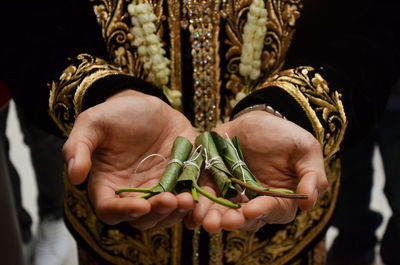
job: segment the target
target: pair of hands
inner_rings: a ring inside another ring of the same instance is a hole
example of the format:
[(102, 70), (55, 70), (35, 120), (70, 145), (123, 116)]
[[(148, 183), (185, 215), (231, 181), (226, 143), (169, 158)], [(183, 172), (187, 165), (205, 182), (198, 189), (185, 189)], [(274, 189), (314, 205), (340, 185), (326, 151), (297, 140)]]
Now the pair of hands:
[[(137, 170), (138, 163), (150, 154), (159, 154), (168, 158), (172, 144), (177, 136), (182, 136), (194, 143), (196, 135), (189, 121), (179, 112), (173, 109), (159, 99), (136, 91), (126, 90), (111, 97), (105, 102), (82, 112), (76, 120), (72, 131), (63, 149), (63, 155), (68, 164), (68, 173), (71, 183), (76, 185), (82, 183), (89, 175), (88, 186), (89, 196), (99, 219), (110, 225), (125, 221), (130, 222), (133, 227), (143, 230), (158, 226), (170, 227), (183, 219), (187, 228), (194, 228), (200, 225), (208, 232), (217, 232), (223, 229), (230, 230), (239, 229), (255, 231), (267, 224), (291, 222), (294, 218), (298, 207), (303, 210), (310, 210), (328, 185), (324, 169), (323, 157), (319, 143), (311, 134), (295, 124), (262, 111), (250, 112), (217, 127), (215, 131), (222, 135), (237, 136), (241, 143), (247, 164), (260, 183), (268, 187), (290, 189), (308, 196), (308, 200), (295, 200), (263, 196), (257, 197), (249, 201), (244, 198), (236, 198), (242, 207), (238, 209), (231, 209), (215, 203), (200, 195), (198, 204), (194, 203), (192, 196), (187, 192), (177, 195), (165, 192), (148, 199), (136, 198), (138, 194), (126, 193), (122, 196), (116, 195), (115, 190), (122, 187), (140, 187), (147, 188), (156, 185), (166, 165), (162, 159), (153, 158), (145, 161)], [(217, 189), (210, 175), (206, 172), (200, 177), (199, 185), (212, 194), (217, 194)]]

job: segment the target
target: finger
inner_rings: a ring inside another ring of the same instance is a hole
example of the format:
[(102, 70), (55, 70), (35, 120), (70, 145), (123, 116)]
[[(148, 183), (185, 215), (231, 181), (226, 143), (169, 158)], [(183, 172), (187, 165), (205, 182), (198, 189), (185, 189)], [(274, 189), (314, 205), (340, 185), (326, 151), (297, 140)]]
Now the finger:
[(260, 218), (255, 218), (257, 219), (250, 219), (246, 220), (246, 221), (239, 229), (243, 231), (253, 232), (257, 232), (260, 228), (269, 223), (264, 221)]
[(143, 215), (147, 214), (151, 209), (151, 205), (148, 200), (141, 198), (132, 196), (123, 198), (115, 194), (115, 188), (106, 184), (104, 181), (107, 177), (103, 175), (95, 175), (91, 174), (88, 185), (88, 192), (89, 198), (99, 218), (107, 224), (116, 224), (125, 221), (130, 221), (135, 220)]
[(176, 224), (177, 223), (183, 220), (183, 218), (187, 215), (190, 210), (186, 209), (179, 208), (175, 210), (170, 214), (170, 215), (159, 222), (158, 223), (157, 225), (163, 227), (169, 228)]
[(142, 198), (134, 197), (130, 197), (120, 198), (114, 197), (116, 198), (108, 198), (94, 204), (95, 211), (98, 218), (107, 224), (114, 225), (126, 221), (130, 221), (135, 220), (146, 214), (151, 211), (151, 206), (149, 202)]
[[(211, 233), (215, 233), (220, 231), (223, 229), (222, 222), (223, 216), (232, 209), (217, 203), (213, 203), (211, 207), (206, 214), (206, 215), (203, 220), (202, 224), (205, 230)], [(234, 226), (237, 222), (236, 218), (235, 220), (228, 220), (227, 223), (228, 227), (230, 226)], [(234, 217), (237, 218), (236, 214)]]
[[(307, 211), (312, 209), (316, 203), (319, 197), (325, 190), (327, 186), (327, 181), (321, 180), (321, 174), (317, 174), (313, 172), (309, 172), (302, 177), (297, 187), (296, 192), (300, 194), (306, 194), (309, 198), (306, 200), (298, 200), (299, 209)], [(326, 179), (325, 174), (323, 179)]]
[(300, 194), (306, 194), (309, 198), (306, 200), (298, 200), (298, 204), (301, 210), (308, 210), (312, 209), (316, 202), (319, 196), (323, 194), (328, 187), (328, 183), (327, 178), (325, 173), (323, 157), (320, 145), (316, 142), (313, 147), (309, 148), (307, 153), (295, 164), (295, 169), (298, 176), (300, 180), (297, 187), (296, 192)]
[(233, 230), (237, 229), (243, 225), (245, 221), (245, 218), (241, 210), (242, 209), (228, 209), (224, 214), (221, 221), (221, 225), (223, 229), (228, 230)]
[(182, 220), (194, 207), (195, 205), (193, 198), (190, 193), (186, 192), (185, 192), (176, 196), (178, 203), (178, 208), (169, 215), (169, 216), (157, 224), (160, 226), (169, 228), (170, 227), (171, 227)]
[(178, 204), (178, 206), (176, 207), (187, 210), (191, 210), (195, 208), (196, 204), (192, 196), (189, 192), (184, 192), (182, 193), (177, 195), (176, 197)]
[(193, 215), (192, 217), (193, 211), (189, 211), (189, 212), (184, 218), (184, 225), (185, 225), (187, 229), (192, 230), (196, 229), (198, 226), (193, 220)]
[(151, 211), (147, 214), (135, 221), (130, 224), (140, 230), (144, 230), (149, 229), (156, 226), (160, 222), (170, 215), (174, 211), (176, 210), (178, 204), (175, 196), (171, 193), (167, 192), (163, 192), (147, 200), (151, 203)]
[(283, 224), (289, 222), (293, 220), (296, 214), (297, 210), (297, 204), (295, 201), (288, 199), (283, 199), (274, 197), (264, 196), (260, 196), (251, 200), (247, 203), (243, 205), (242, 210), (245, 218), (250, 219), (262, 218), (266, 223), (275, 224)]
[(68, 165), (68, 175), (72, 184), (77, 185), (82, 183), (88, 175), (92, 164), (91, 159), (92, 154), (99, 144), (101, 140), (100, 134), (94, 123), (93, 118), (89, 118), (85, 112), (79, 115), (70, 134), (68, 139), (64, 145), (62, 151), (64, 159)]
[(204, 229), (205, 230), (210, 233), (216, 233), (221, 231), (222, 230), (221, 221), (221, 216), (220, 212), (216, 209), (210, 209), (204, 218), (203, 221), (202, 225)]

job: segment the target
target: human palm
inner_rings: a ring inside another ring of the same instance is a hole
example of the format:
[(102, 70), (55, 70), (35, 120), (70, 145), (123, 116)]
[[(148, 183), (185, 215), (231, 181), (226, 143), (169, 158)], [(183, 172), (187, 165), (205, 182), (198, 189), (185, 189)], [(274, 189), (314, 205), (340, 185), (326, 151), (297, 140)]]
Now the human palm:
[[(224, 207), (211, 202), (203, 201), (209, 206), (196, 207), (190, 218), (186, 218), (186, 223), (191, 227), (201, 224), (211, 233), (223, 229), (234, 229), (239, 228), (247, 230), (257, 230), (267, 223), (286, 223), (294, 219), (298, 206), (305, 211), (312, 208), (317, 198), (327, 187), (321, 148), (317, 140), (309, 133), (295, 124), (265, 112), (253, 111), (225, 124), (219, 126), (214, 130), (223, 136), (229, 135), (230, 137), (237, 136), (241, 144), (246, 164), (255, 176), (260, 184), (269, 188), (289, 189), (299, 193), (306, 194), (309, 198), (303, 201), (263, 196), (250, 200), (243, 196), (239, 196), (236, 200), (241, 203), (242, 207), (236, 210)], [(202, 185), (216, 191), (215, 186), (207, 175), (203, 175)]]
[(184, 194), (176, 196), (169, 193), (163, 193), (147, 200), (136, 197), (137, 193), (126, 193), (119, 196), (114, 194), (116, 189), (126, 187), (148, 188), (156, 185), (167, 163), (159, 157), (151, 157), (144, 161), (147, 156), (153, 154), (158, 154), (168, 159), (173, 142), (178, 135), (188, 138), (193, 142), (195, 134), (188, 120), (180, 113), (158, 99), (135, 91), (124, 91), (110, 98), (105, 102), (83, 112), (77, 118), (72, 131), (63, 151), (64, 155), (69, 167), (69, 176), (72, 183), (77, 184), (81, 183), (89, 173), (88, 188), (89, 196), (99, 218), (108, 223), (113, 224), (123, 221), (129, 221), (136, 227), (140, 229), (146, 229), (156, 224), (169, 226), (180, 220), (188, 209), (193, 208), (193, 201), (188, 194)]

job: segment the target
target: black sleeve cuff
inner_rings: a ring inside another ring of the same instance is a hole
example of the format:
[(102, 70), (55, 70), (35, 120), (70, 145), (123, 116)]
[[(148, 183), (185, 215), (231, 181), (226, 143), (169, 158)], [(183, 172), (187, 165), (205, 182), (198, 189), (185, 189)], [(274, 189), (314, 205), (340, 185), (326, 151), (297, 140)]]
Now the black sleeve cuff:
[(280, 88), (275, 86), (269, 86), (264, 88), (257, 90), (252, 93), (239, 102), (235, 107), (232, 112), (231, 117), (232, 118), (239, 112), (244, 109), (251, 106), (259, 104), (265, 104), (280, 112), (284, 116), (289, 120), (300, 126), (314, 135), (315, 133), (310, 122), (301, 106), (299, 105), (293, 97)]
[(86, 92), (82, 102), (82, 111), (101, 103), (105, 101), (109, 97), (118, 92), (127, 89), (131, 89), (150, 95), (158, 97), (164, 101), (169, 104), (167, 99), (161, 91), (153, 85), (140, 79), (135, 77), (122, 74), (118, 75), (109, 75), (94, 82)]

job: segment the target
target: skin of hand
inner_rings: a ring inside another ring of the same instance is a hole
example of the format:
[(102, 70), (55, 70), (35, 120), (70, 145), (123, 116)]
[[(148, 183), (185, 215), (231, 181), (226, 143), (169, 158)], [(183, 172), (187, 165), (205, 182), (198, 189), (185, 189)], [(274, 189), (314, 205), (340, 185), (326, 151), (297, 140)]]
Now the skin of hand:
[(138, 164), (147, 156), (151, 154), (159, 154), (168, 159), (173, 142), (177, 136), (182, 136), (194, 143), (195, 133), (189, 121), (179, 112), (175, 110), (158, 98), (132, 90), (124, 90), (110, 97), (104, 102), (86, 110), (78, 116), (68, 139), (63, 148), (63, 155), (68, 164), (68, 173), (70, 182), (75, 185), (82, 183), (88, 178), (88, 191), (89, 197), (99, 219), (108, 224), (113, 225), (127, 220), (134, 227), (141, 230), (148, 229), (157, 225), (169, 227), (180, 221), (194, 206), (193, 197), (188, 193), (183, 193), (176, 196), (168, 192), (161, 193), (148, 199), (134, 197), (142, 193), (127, 193), (115, 194), (116, 188), (129, 187), (149, 188), (156, 185), (164, 170), (167, 162), (159, 157), (153, 157), (148, 159), (137, 168)]
[[(252, 111), (217, 127), (215, 131), (224, 137), (226, 133), (231, 137), (237, 136), (241, 144), (246, 164), (255, 176), (260, 184), (269, 188), (281, 188), (293, 190), (297, 193), (309, 195), (307, 200), (297, 200), (263, 196), (259, 196), (249, 201), (244, 195), (234, 199), (240, 202), (242, 207), (238, 209), (233, 209), (219, 205), (201, 196), (199, 204), (195, 208), (185, 219), (186, 226), (193, 229), (201, 224), (206, 231), (213, 233), (223, 229), (228, 230), (240, 229), (248, 231), (256, 231), (266, 224), (284, 224), (294, 220), (298, 208), (306, 211), (312, 209), (320, 195), (324, 193), (328, 186), (321, 147), (319, 143), (313, 135), (297, 125), (291, 122), (262, 111)], [(216, 194), (216, 189), (213, 179), (207, 174), (202, 174), (201, 179), (201, 186), (212, 194)]]

